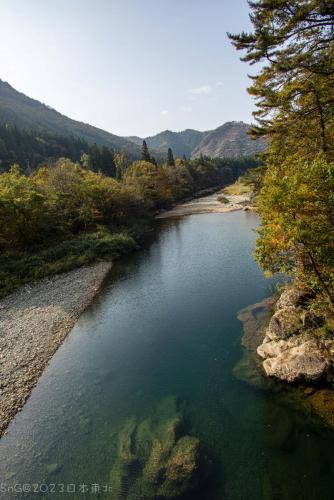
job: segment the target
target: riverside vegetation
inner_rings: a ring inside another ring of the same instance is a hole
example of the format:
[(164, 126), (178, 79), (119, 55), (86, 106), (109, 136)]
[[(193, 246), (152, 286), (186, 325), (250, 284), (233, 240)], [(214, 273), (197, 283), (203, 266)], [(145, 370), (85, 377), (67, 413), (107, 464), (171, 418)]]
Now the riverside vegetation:
[(262, 220), (255, 252), (256, 258), (267, 273), (280, 272), (293, 278), (294, 284), (283, 293), (258, 352), (265, 360), (263, 365), (267, 374), (288, 381), (302, 380), (313, 381), (323, 378), (331, 381), (334, 364), (334, 117), (334, 3), (328, 0), (285, 0), (278, 2), (249, 1), (254, 32), (229, 35), (237, 49), (247, 51), (243, 59), (252, 64), (263, 62), (261, 69), (254, 79), (249, 91), (256, 98), (257, 108), (255, 115), (258, 124), (252, 128), (254, 137), (267, 137), (269, 146), (265, 154), (266, 172), (258, 198), (258, 209)]
[[(99, 148), (96, 144), (90, 147), (83, 141), (58, 137), (44, 136), (43, 146), (37, 148), (35, 134), (8, 127), (2, 127), (0, 131), (6, 140), (1, 142), (7, 153), (7, 158), (21, 160), (23, 168), (16, 164), (0, 174), (0, 296), (4, 296), (21, 284), (92, 262), (99, 258), (110, 260), (120, 255), (136, 249), (146, 231), (150, 229), (153, 217), (156, 212), (169, 207), (176, 202), (193, 196), (199, 191), (229, 183), (248, 167), (258, 165), (257, 161), (250, 158), (230, 159), (212, 159), (202, 157), (196, 160), (174, 159), (173, 154), (169, 149), (167, 162), (160, 164), (152, 157), (144, 140), (141, 160), (132, 162), (122, 153), (115, 153), (107, 148)], [(64, 146), (72, 152), (75, 161), (83, 145), (80, 163), (67, 158), (47, 159), (47, 155), (55, 151), (56, 156)], [(39, 168), (32, 169), (41, 154), (44, 161)]]

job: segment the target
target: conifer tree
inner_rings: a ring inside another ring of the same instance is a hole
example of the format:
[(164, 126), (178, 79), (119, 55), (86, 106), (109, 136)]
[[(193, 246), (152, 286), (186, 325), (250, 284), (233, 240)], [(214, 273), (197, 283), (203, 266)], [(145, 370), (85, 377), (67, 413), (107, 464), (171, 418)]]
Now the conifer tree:
[(317, 293), (323, 294), (334, 308), (334, 248), (333, 198), (334, 158), (334, 115), (333, 111), (334, 65), (334, 0), (249, 0), (253, 32), (229, 35), (237, 49), (247, 51), (243, 60), (254, 64), (260, 62), (264, 63), (257, 75), (253, 76), (249, 92), (256, 98), (257, 110), (254, 114), (258, 124), (253, 130), (254, 135), (267, 135), (269, 147), (265, 156), (268, 168), (260, 194), (258, 204), (261, 221), (255, 256), (265, 270), (275, 272), (284, 272), (304, 282)]
[(175, 162), (172, 150), (171, 148), (168, 148), (167, 159), (167, 165), (170, 166), (175, 166)]
[(145, 140), (143, 140), (142, 148), (141, 153), (141, 159), (144, 161), (150, 162), (151, 160), (151, 159), (147, 144)]

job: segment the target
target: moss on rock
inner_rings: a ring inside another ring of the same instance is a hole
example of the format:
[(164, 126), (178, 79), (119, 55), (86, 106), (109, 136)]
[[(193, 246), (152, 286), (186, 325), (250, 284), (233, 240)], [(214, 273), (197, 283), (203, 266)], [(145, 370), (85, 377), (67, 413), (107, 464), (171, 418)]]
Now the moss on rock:
[(182, 416), (177, 399), (173, 397), (167, 397), (159, 404), (154, 415), (138, 424), (134, 419), (128, 420), (117, 436), (117, 455), (111, 472), (112, 500), (134, 500), (139, 498), (147, 500), (180, 498), (187, 493), (193, 490), (199, 485), (202, 474), (200, 474), (200, 462), (201, 452), (199, 440), (195, 437), (185, 434)]

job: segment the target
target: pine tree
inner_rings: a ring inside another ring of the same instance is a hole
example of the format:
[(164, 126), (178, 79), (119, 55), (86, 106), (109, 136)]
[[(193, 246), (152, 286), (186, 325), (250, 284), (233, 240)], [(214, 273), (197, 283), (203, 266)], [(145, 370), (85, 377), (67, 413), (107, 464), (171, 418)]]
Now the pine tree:
[(172, 150), (171, 148), (168, 148), (167, 159), (167, 165), (170, 166), (175, 166), (175, 162)]
[(106, 175), (113, 177), (115, 177), (116, 173), (116, 167), (114, 161), (114, 156), (112, 150), (103, 145), (100, 157), (100, 164), (101, 162), (100, 168), (102, 172)]
[(143, 140), (142, 148), (141, 153), (141, 159), (144, 161), (150, 162), (151, 160), (151, 159), (147, 144), (145, 140)]
[(254, 135), (266, 135), (269, 139), (265, 158), (268, 168), (258, 200), (261, 222), (255, 256), (265, 270), (273, 272), (284, 272), (303, 281), (317, 292), (322, 291), (333, 308), (334, 304), (334, 250), (333, 197), (328, 194), (333, 192), (334, 166), (334, 125), (333, 102), (334, 74), (334, 5), (332, 0), (249, 0), (253, 32), (229, 36), (237, 49), (247, 51), (243, 60), (253, 64), (263, 62), (258, 74), (252, 77), (252, 85), (248, 91), (257, 99), (257, 110), (254, 114), (258, 124), (253, 130)]

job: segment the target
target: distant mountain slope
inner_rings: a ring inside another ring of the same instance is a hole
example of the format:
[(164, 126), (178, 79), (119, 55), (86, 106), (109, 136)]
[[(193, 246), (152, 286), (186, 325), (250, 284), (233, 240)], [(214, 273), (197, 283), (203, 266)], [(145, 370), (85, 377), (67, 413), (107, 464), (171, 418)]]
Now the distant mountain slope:
[(82, 138), (89, 142), (107, 146), (117, 151), (124, 150), (129, 156), (137, 158), (140, 156), (140, 148), (131, 141), (85, 123), (68, 118), (55, 110), (17, 91), (6, 82), (0, 80), (0, 123), (9, 123), (25, 129), (33, 129), (37, 131), (46, 131), (64, 136), (69, 135)]
[[(264, 150), (265, 146), (264, 140), (253, 140), (247, 134), (250, 126), (246, 123), (233, 121), (234, 122), (228, 122), (214, 130), (204, 132), (188, 129), (181, 132), (174, 132), (167, 130), (156, 135), (145, 138), (147, 144), (150, 149), (158, 151), (162, 154), (166, 154), (169, 147), (173, 150), (174, 156), (179, 157), (185, 156), (195, 158), (201, 155), (215, 157), (226, 157), (249, 156)], [(143, 138), (133, 136), (127, 138), (138, 145), (142, 144)]]
[[(0, 124), (10, 123), (20, 128), (28, 129), (66, 136), (79, 137), (92, 144), (104, 145), (117, 151), (125, 151), (128, 156), (134, 159), (139, 158), (141, 154), (140, 149), (143, 139), (136, 136), (126, 138), (115, 135), (85, 123), (71, 119), (36, 100), (32, 99), (17, 91), (6, 82), (0, 80)], [(168, 147), (172, 148), (175, 158), (184, 156), (196, 158), (202, 154), (213, 157), (224, 157), (251, 156), (265, 148), (264, 140), (253, 141), (247, 134), (249, 126), (243, 122), (228, 122), (212, 131), (202, 132), (190, 129), (179, 132), (174, 132), (167, 130), (156, 135), (146, 138), (147, 143), (153, 155), (160, 160), (166, 157)]]
[(192, 152), (192, 157), (195, 158), (201, 155), (215, 157), (228, 157), (251, 156), (264, 150), (266, 144), (264, 139), (260, 139), (254, 140), (247, 135), (250, 126), (243, 122), (231, 121), (233, 122), (228, 122), (214, 130), (206, 134), (196, 148)]
[[(190, 158), (193, 149), (198, 145), (206, 133), (191, 129), (187, 129), (180, 132), (174, 132), (167, 130), (150, 137), (146, 137), (145, 139), (149, 148), (163, 154), (167, 153), (168, 148), (172, 148), (175, 157), (181, 157), (185, 155)], [(142, 145), (143, 138), (132, 136), (127, 138), (138, 145)]]

